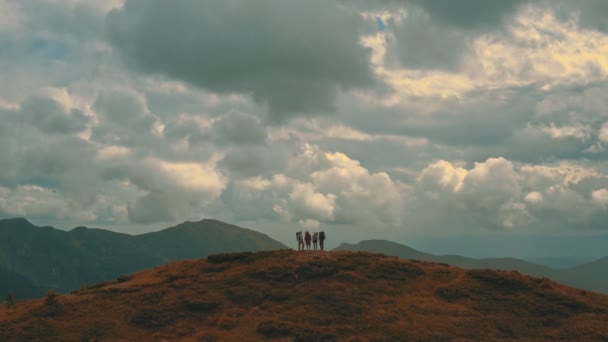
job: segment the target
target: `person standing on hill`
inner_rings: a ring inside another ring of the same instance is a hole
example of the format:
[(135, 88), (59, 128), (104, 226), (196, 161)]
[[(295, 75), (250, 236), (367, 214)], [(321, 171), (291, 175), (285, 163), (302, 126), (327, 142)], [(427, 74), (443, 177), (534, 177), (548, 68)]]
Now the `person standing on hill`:
[(322, 230), (318, 235), (320, 250), (324, 250), (324, 242), (326, 237), (324, 232)]
[(318, 234), (318, 233), (319, 232), (314, 232), (312, 236), (313, 248), (316, 252), (317, 248)]
[(311, 240), (311, 234), (307, 231), (306, 230), (305, 235), (306, 249), (309, 250), (310, 250)]
[(296, 236), (298, 244), (298, 251), (303, 251), (304, 249), (304, 245), (302, 233), (301, 231), (300, 231), (296, 233)]

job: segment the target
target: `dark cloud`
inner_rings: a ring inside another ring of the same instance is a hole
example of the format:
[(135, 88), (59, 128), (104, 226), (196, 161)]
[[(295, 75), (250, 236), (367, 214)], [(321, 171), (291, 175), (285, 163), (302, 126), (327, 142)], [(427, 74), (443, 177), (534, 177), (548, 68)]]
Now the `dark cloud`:
[(103, 11), (100, 7), (104, 5), (90, 1), (63, 2), (59, 1), (45, 1), (36, 0), (32, 1), (19, 1), (18, 5), (21, 11), (29, 14), (24, 17), (26, 23), (30, 30), (48, 33), (52, 33), (56, 37), (67, 37), (82, 41), (89, 40), (95, 36), (100, 36), (103, 26)]
[(276, 170), (277, 167), (281, 167), (284, 162), (285, 155), (280, 155), (276, 149), (251, 146), (244, 146), (227, 149), (225, 157), (222, 160), (219, 166), (228, 170), (231, 174), (239, 176), (250, 176), (266, 174), (271, 170)]
[(392, 22), (391, 31), (394, 35), (396, 41), (389, 42), (390, 54), (395, 56), (402, 66), (411, 69), (441, 69), (454, 70), (458, 68), (471, 40), (478, 34), (493, 31), (500, 30), (506, 17), (513, 15), (524, 0), (487, 1), (483, 0), (466, 0), (462, 1), (442, 0), (405, 0), (384, 2), (394, 6), (404, 6), (408, 13), (401, 22)]
[(460, 0), (456, 1), (450, 0), (412, 0), (410, 1), (423, 7), (431, 16), (434, 20), (443, 25), (457, 27), (467, 29), (483, 29), (492, 28), (500, 25), (504, 17), (513, 14), (521, 4), (527, 2), (524, 0), (502, 0), (498, 1), (478, 0)]
[(255, 145), (260, 144), (264, 142), (266, 138), (266, 132), (259, 119), (253, 116), (242, 113), (231, 113), (222, 117), (217, 121), (215, 123), (212, 129), (216, 141), (220, 144)]
[(21, 108), (18, 114), (24, 121), (38, 128), (43, 132), (49, 134), (72, 134), (84, 130), (89, 119), (78, 109), (65, 109), (62, 105), (52, 98), (41, 96), (35, 96), (27, 99), (22, 103)]
[(559, 6), (555, 6), (555, 1), (544, 0), (540, 2), (550, 8), (556, 9), (557, 13), (566, 19), (574, 14), (580, 14), (579, 21), (580, 25), (586, 28), (607, 32), (608, 32), (608, 2), (604, 0), (584, 0), (572, 1), (564, 0), (558, 3)]
[(396, 41), (389, 40), (389, 47), (395, 46), (394, 52), (403, 67), (414, 69), (454, 69), (458, 67), (467, 46), (468, 36), (461, 31), (446, 28), (434, 22), (429, 18), (428, 14), (418, 9), (414, 8), (408, 12), (408, 17), (394, 27), (393, 33)]
[(238, 93), (252, 95), (254, 99), (268, 105), (271, 120), (280, 120), (298, 113), (316, 113), (331, 110), (337, 90), (368, 87), (374, 81), (368, 63), (368, 51), (360, 45), (359, 38), (363, 22), (357, 13), (347, 11), (332, 1), (241, 1), (206, 2), (187, 0), (168, 2), (159, 0), (144, 2), (127, 0), (122, 9), (113, 11), (106, 18), (109, 40), (130, 66), (141, 71), (164, 74), (219, 93)]
[(92, 139), (102, 143), (126, 146), (142, 145), (144, 143), (149, 143), (155, 138), (150, 134), (157, 119), (148, 111), (144, 100), (135, 94), (127, 92), (112, 91), (100, 93), (93, 105), (93, 108), (100, 117), (100, 124), (94, 127), (92, 134)]

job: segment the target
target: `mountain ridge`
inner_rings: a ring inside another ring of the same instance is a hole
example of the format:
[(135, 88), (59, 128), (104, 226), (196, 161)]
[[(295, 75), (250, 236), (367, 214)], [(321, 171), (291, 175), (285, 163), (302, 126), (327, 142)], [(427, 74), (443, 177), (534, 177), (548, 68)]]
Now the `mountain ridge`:
[(381, 240), (364, 240), (356, 244), (342, 244), (333, 250), (343, 250), (364, 251), (395, 256), (406, 259), (417, 259), (425, 261), (444, 263), (468, 269), (480, 269), (515, 270), (530, 275), (540, 277), (546, 277), (564, 284), (602, 293), (608, 293), (608, 275), (605, 271), (608, 267), (608, 256), (597, 260), (570, 268), (556, 269), (521, 259), (508, 257), (500, 258), (473, 258), (450, 255), (435, 255), (419, 251), (408, 246), (391, 241)]
[(272, 239), (265, 234), (219, 221), (206, 219), (196, 222), (186, 222), (155, 232), (133, 235), (101, 229), (79, 226), (67, 231), (47, 226), (39, 227), (22, 218), (0, 220), (0, 267), (29, 279), (40, 288), (52, 288), (62, 292), (67, 292), (88, 284), (114, 278), (119, 275), (147, 268), (173, 260), (205, 257), (212, 253), (281, 249), (286, 247), (281, 243)]

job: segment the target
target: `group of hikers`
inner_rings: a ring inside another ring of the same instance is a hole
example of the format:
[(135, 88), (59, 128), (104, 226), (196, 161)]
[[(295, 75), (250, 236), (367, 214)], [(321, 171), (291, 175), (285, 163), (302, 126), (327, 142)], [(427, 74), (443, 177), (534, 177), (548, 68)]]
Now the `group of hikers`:
[(296, 233), (296, 237), (298, 244), (298, 251), (303, 251), (305, 248), (305, 244), (307, 250), (311, 250), (311, 240), (313, 245), (314, 250), (317, 250), (317, 243), (319, 244), (320, 250), (324, 250), (324, 242), (326, 237), (324, 231), (318, 232), (314, 232), (311, 236), (310, 232), (306, 231), (304, 235), (300, 231)]

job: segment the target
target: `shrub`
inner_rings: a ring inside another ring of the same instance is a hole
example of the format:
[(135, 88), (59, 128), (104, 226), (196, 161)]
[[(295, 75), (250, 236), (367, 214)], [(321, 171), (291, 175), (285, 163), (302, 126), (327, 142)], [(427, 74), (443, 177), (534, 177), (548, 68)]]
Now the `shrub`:
[(58, 299), (58, 295), (54, 289), (50, 289), (47, 293), (45, 298), (44, 305), (49, 307), (53, 307), (58, 306), (59, 302)]
[(46, 317), (54, 317), (60, 315), (62, 311), (62, 307), (59, 304), (59, 296), (55, 290), (52, 289), (47, 292), (46, 296), (42, 305), (34, 310), (33, 309), (33, 314), (37, 316)]
[(440, 298), (446, 301), (451, 302), (460, 300), (468, 298), (470, 296), (466, 292), (461, 289), (457, 287), (449, 286), (451, 287), (438, 287), (435, 291), (435, 295)]
[(7, 295), (6, 300), (7, 305), (9, 308), (13, 306), (14, 304), (14, 297), (12, 293), (10, 291)]
[(511, 272), (501, 272), (490, 270), (469, 270), (467, 272), (469, 276), (490, 286), (497, 290), (509, 293), (512, 292), (518, 292), (529, 288), (528, 284), (521, 279), (515, 276), (508, 274)]
[(110, 285), (115, 283), (115, 281), (102, 281), (87, 287), (90, 289), (97, 289), (105, 286)]
[(212, 311), (221, 306), (221, 302), (216, 300), (196, 299), (189, 299), (184, 301), (184, 305), (188, 311), (197, 312), (207, 312)]
[(131, 275), (120, 275), (122, 276), (118, 276), (116, 280), (120, 283), (129, 281), (129, 280), (133, 279), (133, 276)]

